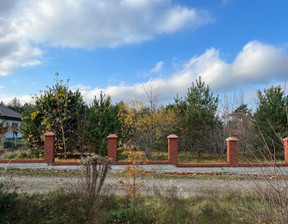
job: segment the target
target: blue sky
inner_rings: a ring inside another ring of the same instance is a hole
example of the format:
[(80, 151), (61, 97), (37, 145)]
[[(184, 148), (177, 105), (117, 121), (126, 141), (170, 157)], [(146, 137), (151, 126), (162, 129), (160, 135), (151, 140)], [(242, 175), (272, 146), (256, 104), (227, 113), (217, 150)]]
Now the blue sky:
[(85, 99), (89, 102), (101, 91), (110, 95), (114, 101), (140, 99), (145, 99), (145, 91), (143, 86), (151, 86), (159, 90), (161, 103), (169, 102), (178, 94), (183, 95), (199, 75), (217, 94), (230, 93), (238, 89), (245, 93), (245, 97), (249, 98), (253, 89), (266, 88), (273, 84), (283, 84), (288, 78), (288, 12), (288, 1), (284, 0), (273, 1), (269, 0), (121, 0), (69, 0), (65, 1), (51, 0), (0, 0), (0, 100), (8, 102), (16, 96), (24, 102), (30, 100), (29, 94), (37, 94), (48, 85), (53, 85), (56, 71), (60, 73), (60, 79), (71, 79), (70, 88), (80, 89)]

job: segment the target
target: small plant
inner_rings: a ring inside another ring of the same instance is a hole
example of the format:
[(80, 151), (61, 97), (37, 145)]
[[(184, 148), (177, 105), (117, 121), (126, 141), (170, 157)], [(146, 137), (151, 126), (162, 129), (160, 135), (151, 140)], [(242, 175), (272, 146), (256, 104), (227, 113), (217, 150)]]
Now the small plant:
[(17, 194), (15, 191), (9, 192), (8, 193), (7, 189), (4, 189), (4, 185), (1, 181), (0, 183), (0, 222), (1, 224), (3, 220), (5, 216), (5, 215), (11, 207), (12, 208), (13, 208), (16, 202)]
[(84, 173), (81, 186), (79, 190), (75, 192), (77, 195), (81, 195), (85, 200), (83, 207), (85, 215), (86, 223), (89, 220), (93, 220), (99, 218), (100, 212), (105, 203), (105, 201), (100, 194), (102, 188), (111, 164), (113, 163), (112, 159), (105, 157), (92, 153), (91, 155), (81, 159), (81, 164), (83, 168)]
[[(150, 170), (153, 172), (148, 173), (143, 170), (143, 168), (138, 166), (137, 163), (140, 159), (140, 155), (134, 152), (133, 152), (131, 148), (128, 155), (128, 161), (131, 162), (131, 165), (126, 166), (124, 170), (120, 173), (124, 176), (124, 179), (120, 179), (116, 174), (116, 176), (119, 180), (118, 184), (121, 187), (125, 190), (126, 194), (126, 199), (130, 200), (132, 205), (133, 214), (133, 218), (135, 222), (136, 216), (135, 215), (136, 200), (141, 196), (140, 189), (144, 184), (144, 180), (149, 180), (151, 176), (151, 173), (154, 173), (155, 171), (154, 169)], [(138, 179), (142, 178), (142, 180)]]
[(108, 172), (110, 168), (110, 166), (113, 162), (111, 158), (101, 156), (93, 153), (91, 156), (87, 156), (87, 157), (81, 160), (81, 163), (84, 168), (84, 176), (86, 185), (85, 186), (87, 194), (92, 198), (99, 195)]

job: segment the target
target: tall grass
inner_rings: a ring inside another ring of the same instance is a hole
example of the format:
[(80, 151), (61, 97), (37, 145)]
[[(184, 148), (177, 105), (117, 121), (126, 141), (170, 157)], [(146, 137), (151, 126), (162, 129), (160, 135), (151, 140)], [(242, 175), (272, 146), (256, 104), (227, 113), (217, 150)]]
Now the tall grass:
[[(258, 223), (279, 223), (279, 215), (275, 210), (271, 209), (270, 200), (254, 193), (245, 193), (233, 192), (222, 195), (215, 193), (208, 195), (185, 197), (181, 197), (171, 191), (170, 194), (164, 196), (160, 194), (153, 196), (139, 198), (136, 208), (137, 217), (134, 219), (131, 208), (131, 203), (127, 202), (123, 197), (110, 195), (100, 195), (98, 203), (99, 206), (93, 207), (88, 217), (86, 212), (88, 196), (87, 194), (80, 194), (73, 192), (68, 193), (58, 191), (45, 194), (19, 194), (9, 206), (5, 210), (5, 214), (0, 221), (2, 223), (66, 223), (145, 223), (154, 223), (173, 224), (177, 223), (218, 224), (239, 223), (243, 224)], [(2, 207), (5, 200), (9, 200), (5, 194), (0, 194), (0, 200)]]

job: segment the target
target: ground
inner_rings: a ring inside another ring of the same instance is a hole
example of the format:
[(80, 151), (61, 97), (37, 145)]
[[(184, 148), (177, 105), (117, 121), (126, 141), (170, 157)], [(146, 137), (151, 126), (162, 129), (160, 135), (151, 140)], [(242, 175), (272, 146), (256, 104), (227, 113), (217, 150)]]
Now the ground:
[[(149, 180), (139, 179), (139, 181), (144, 181), (144, 185), (141, 189), (142, 194), (147, 195), (153, 195), (156, 191), (167, 192), (173, 190), (177, 190), (177, 194), (183, 196), (204, 194), (208, 194), (212, 192), (219, 194), (228, 193), (234, 191), (247, 192), (254, 189), (258, 186), (265, 187), (267, 184), (267, 178), (235, 174), (235, 175), (222, 173), (210, 174), (197, 174), (182, 175), (157, 173)], [(31, 193), (42, 193), (60, 189), (76, 188), (82, 180), (79, 171), (55, 170), (24, 170), (12, 169), (6, 171), (2, 168), (0, 178), (0, 182), (4, 182), (12, 188), (17, 188), (17, 191)], [(121, 195), (125, 192), (118, 187), (119, 179), (115, 178), (114, 172), (110, 172), (107, 177), (105, 183), (105, 188), (120, 195)], [(269, 181), (282, 181), (281, 179), (273, 177), (269, 177)], [(118, 173), (119, 178), (123, 180), (123, 178)]]

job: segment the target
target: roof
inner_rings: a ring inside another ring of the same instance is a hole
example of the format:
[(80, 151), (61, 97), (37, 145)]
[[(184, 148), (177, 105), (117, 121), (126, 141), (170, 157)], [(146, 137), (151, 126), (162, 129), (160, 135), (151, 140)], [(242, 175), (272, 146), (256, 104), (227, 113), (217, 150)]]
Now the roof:
[(21, 114), (4, 106), (0, 105), (0, 118), (11, 119), (21, 120), (22, 118)]

